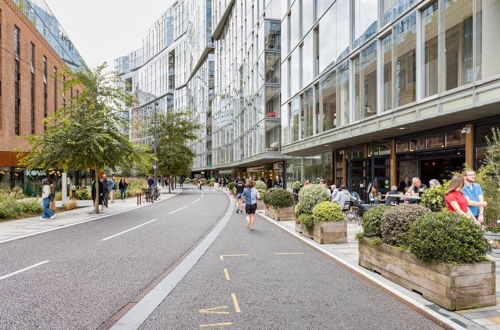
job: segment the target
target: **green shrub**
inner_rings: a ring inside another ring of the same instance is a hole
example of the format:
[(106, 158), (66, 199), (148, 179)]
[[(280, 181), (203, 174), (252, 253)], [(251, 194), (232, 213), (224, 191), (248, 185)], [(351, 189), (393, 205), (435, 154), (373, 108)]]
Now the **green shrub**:
[(419, 259), (425, 262), (450, 263), (472, 263), (482, 261), (487, 250), (487, 242), (483, 237), (480, 227), (475, 224), (472, 220), (453, 212), (444, 211), (444, 212), (426, 214), (411, 224), (408, 236), (408, 245), (412, 253)]
[(13, 196), (4, 196), (0, 201), (0, 219), (6, 219), (15, 218), (21, 215), (22, 215), (22, 210)]
[(300, 204), (296, 204), (295, 207), (295, 216), (297, 219), (301, 216), (300, 215), (304, 214), (302, 205)]
[(202, 185), (208, 185), (208, 181), (209, 182), (207, 179), (202, 179)]
[(37, 199), (29, 199), (31, 200), (27, 200), (20, 202), (18, 202), (18, 206), (20, 209), (21, 214), (41, 214), (43, 210), (42, 206), (41, 205), (41, 201)]
[(91, 195), (88, 189), (85, 188), (77, 190), (76, 195), (78, 200), (87, 200), (91, 199)]
[(256, 181), (255, 182), (255, 188), (260, 191), (263, 190), (265, 191), (267, 188), (267, 184), (262, 181), (258, 180)]
[(211, 183), (215, 183), (215, 180), (216, 179), (212, 178), (208, 181)]
[(300, 189), (302, 186), (300, 182), (299, 181), (295, 181), (292, 185), (292, 188), (295, 189)]
[(262, 200), (264, 198), (266, 191), (265, 189), (257, 189), (257, 190), (259, 193), (259, 200)]
[(278, 189), (276, 188), (271, 188), (267, 190), (266, 191), (264, 195), (263, 200), (266, 205), (269, 205), (270, 203), (270, 202), (269, 198), (272, 192)]
[(493, 127), (491, 136), (487, 136), (487, 140), (488, 146), (486, 152), (485, 165), (480, 168), (478, 172), (477, 181), (481, 185), (485, 199), (488, 203), (488, 205), (485, 209), (484, 214), (486, 222), (491, 223), (496, 223), (496, 220), (500, 219), (500, 130)]
[(184, 181), (185, 184), (191, 184), (191, 179), (190, 178), (186, 178)]
[(330, 201), (330, 196), (326, 188), (320, 185), (309, 185), (302, 188), (299, 193), (299, 202), (298, 202), (300, 213), (311, 214), (314, 207), (318, 204), (325, 201)]
[(306, 229), (311, 233), (314, 227), (314, 219), (312, 215), (310, 214), (301, 214), (298, 219), (299, 223), (303, 224)]
[(269, 203), (265, 203), (273, 207), (278, 209), (293, 206), (294, 203), (293, 198), (293, 194), (290, 192), (286, 190), (282, 189), (272, 189), (274, 190), (269, 189), (266, 193), (264, 202), (266, 202), (266, 197), (268, 202)]
[(443, 210), (446, 206), (445, 199), (445, 192), (446, 188), (445, 184), (440, 186), (432, 187), (433, 188), (426, 189), (421, 198), (421, 202), (420, 204), (428, 208), (434, 212), (438, 212)]
[(381, 220), (384, 213), (391, 207), (381, 204), (375, 206), (364, 213), (362, 219), (362, 224), (364, 235), (367, 237), (381, 237), (382, 233), (381, 232)]
[(232, 190), (235, 186), (236, 185), (235, 182), (229, 182), (228, 185), (227, 184), (229, 190)]
[(344, 219), (341, 207), (336, 203), (326, 201), (318, 204), (313, 208), (312, 213), (315, 222), (324, 221), (344, 221)]
[(390, 207), (390, 209), (385, 212), (381, 219), (381, 227), (382, 240), (386, 243), (393, 246), (403, 246), (407, 244), (407, 238), (410, 225), (423, 215), (431, 213), (429, 209), (423, 206), (415, 204), (401, 204), (401, 205)]

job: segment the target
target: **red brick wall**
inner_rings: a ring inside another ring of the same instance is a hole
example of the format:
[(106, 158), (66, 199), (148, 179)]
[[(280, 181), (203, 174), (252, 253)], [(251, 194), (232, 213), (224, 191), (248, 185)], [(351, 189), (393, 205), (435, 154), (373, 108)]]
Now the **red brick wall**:
[[(43, 132), (44, 102), (43, 73), (43, 56), (47, 56), (47, 111), (49, 115), (54, 113), (55, 106), (54, 95), (54, 66), (60, 74), (64, 71), (64, 62), (25, 16), (12, 0), (0, 0), (1, 47), (0, 52), (0, 73), (1, 85), (0, 108), (0, 166), (14, 166), (13, 161), (16, 157), (8, 156), (15, 148), (25, 145), (25, 141), (22, 136), (31, 135), (31, 71), (30, 67), (31, 59), (31, 43), (35, 44), (35, 133)], [(16, 25), (20, 30), (20, 115), (20, 136), (15, 135), (15, 101), (14, 74), (15, 70), (14, 49), (14, 31)], [(58, 86), (57, 96), (58, 106), (62, 105), (63, 100), (62, 91), (62, 77), (58, 77), (57, 88)]]

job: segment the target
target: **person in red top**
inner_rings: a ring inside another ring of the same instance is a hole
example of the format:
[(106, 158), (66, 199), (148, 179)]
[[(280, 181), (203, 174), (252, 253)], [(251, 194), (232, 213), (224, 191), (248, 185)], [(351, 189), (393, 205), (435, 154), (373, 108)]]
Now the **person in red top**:
[(449, 211), (457, 213), (463, 215), (472, 219), (475, 219), (468, 207), (468, 201), (460, 190), (464, 187), (464, 180), (462, 176), (455, 176), (450, 182), (447, 188), (445, 195), (446, 206)]

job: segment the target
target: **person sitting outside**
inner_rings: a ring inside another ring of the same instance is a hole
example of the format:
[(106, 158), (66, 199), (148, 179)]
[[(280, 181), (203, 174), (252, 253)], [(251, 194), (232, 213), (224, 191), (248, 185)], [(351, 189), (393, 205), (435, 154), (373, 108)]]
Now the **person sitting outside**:
[(407, 190), (411, 185), (410, 177), (409, 176), (405, 176), (403, 180), (403, 181), (400, 182), (398, 189), (398, 191), (405, 193), (406, 193)]
[(471, 212), (468, 207), (468, 202), (461, 191), (464, 186), (464, 180), (462, 176), (456, 176), (450, 181), (446, 190), (445, 194), (445, 198), (446, 206), (449, 211), (457, 213), (467, 217), (475, 221), (475, 218)]
[(420, 178), (416, 177), (415, 176), (412, 180), (412, 184), (405, 193), (406, 199), (409, 203), (417, 203), (418, 200), (420, 196), (420, 194), (425, 188), (425, 187), (421, 182)]
[(385, 199), (385, 205), (395, 205), (399, 203), (399, 197), (395, 197), (394, 195), (398, 195), (398, 188), (396, 185), (392, 185), (394, 186), (391, 186), (391, 190), (388, 192), (387, 193)]
[(369, 199), (371, 204), (379, 204), (382, 200), (381, 194), (378, 191), (376, 187), (372, 187), (369, 194)]
[(464, 186), (461, 191), (466, 199), (468, 203), (469, 209), (477, 221), (482, 224), (484, 223), (484, 209), (487, 205), (487, 203), (484, 199), (484, 195), (481, 186), (477, 183), (475, 183), (476, 179), (476, 173), (472, 170), (466, 170), (462, 172), (462, 176), (464, 180)]
[(344, 210), (345, 208), (345, 203), (349, 201), (353, 201), (352, 202), (356, 201), (356, 198), (351, 195), (351, 194), (345, 185), (341, 185), (340, 190), (340, 191), (337, 195), (334, 201), (335, 202)]
[(330, 191), (331, 201), (334, 201), (339, 192), (339, 189), (337, 189), (336, 185), (331, 185), (329, 191)]
[(430, 188), (437, 187), (441, 186), (441, 183), (436, 179), (431, 179), (429, 182), (429, 184)]

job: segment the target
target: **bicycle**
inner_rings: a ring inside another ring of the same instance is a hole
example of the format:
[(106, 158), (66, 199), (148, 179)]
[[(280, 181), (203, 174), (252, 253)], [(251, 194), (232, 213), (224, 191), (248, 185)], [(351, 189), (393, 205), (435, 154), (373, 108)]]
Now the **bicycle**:
[(356, 205), (351, 201), (346, 201), (344, 205), (344, 207), (342, 211), (344, 215), (344, 217), (347, 222), (360, 224), (361, 222), (363, 211), (361, 207), (357, 205)]
[(160, 195), (158, 187), (153, 187), (151, 195), (152, 202), (157, 201), (161, 200), (160, 199)]

